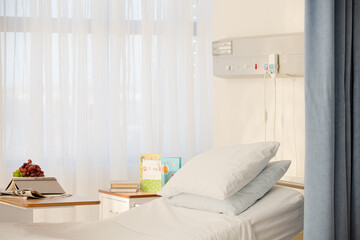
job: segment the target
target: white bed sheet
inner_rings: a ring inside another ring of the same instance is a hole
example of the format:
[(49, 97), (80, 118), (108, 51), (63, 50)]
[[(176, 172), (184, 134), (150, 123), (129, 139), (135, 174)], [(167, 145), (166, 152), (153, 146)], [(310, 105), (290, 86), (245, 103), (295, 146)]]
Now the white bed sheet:
[(231, 239), (238, 240), (256, 240), (250, 224), (246, 218), (240, 217), (235, 218), (230, 216), (166, 205), (162, 199), (158, 199), (123, 213), (113, 218), (102, 221), (87, 223), (76, 223), (52, 224), (48, 223), (28, 224), (0, 224), (0, 239), (13, 240), (23, 239), (32, 240), (61, 240), (65, 239), (78, 240), (105, 240), (110, 239), (133, 240), (155, 240), (162, 239), (185, 240), (190, 240), (194, 239), (199, 240)]
[(247, 210), (241, 214), (241, 216), (247, 218), (251, 224), (257, 240), (288, 240), (295, 236), (298, 233), (303, 230), (304, 212), (304, 198), (302, 194), (293, 189), (286, 188), (284, 187), (274, 186), (264, 197)]
[(302, 229), (303, 209), (302, 204), (303, 200), (300, 194), (293, 190), (275, 186), (265, 197), (239, 216), (230, 216), (209, 212), (178, 207), (167, 205), (161, 198), (107, 220), (88, 223), (60, 223), (16, 224), (10, 223), (6, 224), (0, 223), (0, 233), (1, 239), (14, 240), (20, 239), (35, 240), (60, 240), (64, 239), (77, 240), (107, 239), (138, 240), (173, 239), (189, 240), (193, 239), (202, 240), (251, 240), (274, 239), (288, 239)]

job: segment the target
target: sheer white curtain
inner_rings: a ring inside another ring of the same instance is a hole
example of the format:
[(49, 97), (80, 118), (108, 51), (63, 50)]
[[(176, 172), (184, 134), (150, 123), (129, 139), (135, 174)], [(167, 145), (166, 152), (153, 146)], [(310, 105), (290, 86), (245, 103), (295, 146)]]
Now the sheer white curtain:
[(0, 182), (3, 187), (10, 179), (13, 171), (29, 158), (42, 167), (47, 176), (56, 176), (67, 192), (89, 197), (97, 197), (97, 189), (106, 187), (111, 179), (138, 179), (138, 158), (140, 153), (161, 153), (166, 156), (181, 156), (185, 161), (194, 155), (212, 146), (212, 78), (211, 57), (212, 1), (200, 0), (56, 0), (0, 0), (0, 75), (1, 79), (0, 156)]

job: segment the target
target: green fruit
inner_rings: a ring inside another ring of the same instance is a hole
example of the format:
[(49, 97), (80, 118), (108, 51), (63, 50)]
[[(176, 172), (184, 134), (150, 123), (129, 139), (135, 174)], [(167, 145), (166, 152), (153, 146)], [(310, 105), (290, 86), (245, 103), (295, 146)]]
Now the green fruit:
[(17, 170), (13, 172), (13, 177), (22, 177), (22, 174), (20, 170)]

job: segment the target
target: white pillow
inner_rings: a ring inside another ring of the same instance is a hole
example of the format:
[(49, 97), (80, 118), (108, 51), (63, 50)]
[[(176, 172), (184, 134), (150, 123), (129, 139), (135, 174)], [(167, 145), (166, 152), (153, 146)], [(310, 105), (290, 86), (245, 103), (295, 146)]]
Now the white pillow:
[(279, 161), (270, 163), (251, 181), (247, 185), (231, 196), (223, 200), (220, 200), (194, 194), (184, 193), (166, 199), (169, 204), (177, 206), (203, 210), (230, 215), (238, 215), (254, 204), (259, 199), (265, 195), (285, 173), (289, 168), (291, 161), (287, 160)]
[(164, 197), (174, 196), (184, 192), (201, 195), (218, 199), (224, 199), (230, 196), (239, 190), (252, 180), (257, 175), (263, 170), (268, 163), (275, 155), (280, 144), (277, 142), (260, 142), (252, 144), (245, 144), (227, 147), (215, 148), (194, 157), (185, 164), (169, 181), (158, 194)]

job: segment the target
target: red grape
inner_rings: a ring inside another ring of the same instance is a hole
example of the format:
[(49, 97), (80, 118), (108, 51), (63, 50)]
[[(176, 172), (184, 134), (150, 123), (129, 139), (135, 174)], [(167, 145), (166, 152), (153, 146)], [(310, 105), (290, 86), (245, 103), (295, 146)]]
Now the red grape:
[(39, 165), (35, 164), (32, 164), (32, 160), (30, 158), (27, 163), (23, 163), (19, 169), (20, 173), (23, 177), (44, 177), (44, 173), (41, 169)]

